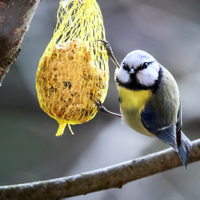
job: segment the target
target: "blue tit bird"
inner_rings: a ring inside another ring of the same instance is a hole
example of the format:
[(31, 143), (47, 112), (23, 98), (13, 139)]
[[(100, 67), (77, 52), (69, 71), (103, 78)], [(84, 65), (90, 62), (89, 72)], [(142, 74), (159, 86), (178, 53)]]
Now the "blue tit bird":
[(120, 66), (118, 63), (114, 55), (110, 44), (106, 41), (100, 40), (106, 48), (108, 55), (116, 66), (115, 75), (115, 79), (119, 96), (121, 115), (116, 114), (109, 111), (99, 102), (96, 103), (100, 111), (106, 112), (121, 117), (126, 124), (139, 133), (149, 136), (155, 136), (163, 142), (169, 145), (175, 149), (180, 157), (183, 164), (186, 168), (188, 163), (188, 159), (191, 149), (191, 142), (181, 130), (182, 122), (182, 115), (181, 102), (177, 83), (169, 71), (165, 68), (152, 56), (146, 52), (141, 50), (136, 50), (131, 52), (125, 57)]

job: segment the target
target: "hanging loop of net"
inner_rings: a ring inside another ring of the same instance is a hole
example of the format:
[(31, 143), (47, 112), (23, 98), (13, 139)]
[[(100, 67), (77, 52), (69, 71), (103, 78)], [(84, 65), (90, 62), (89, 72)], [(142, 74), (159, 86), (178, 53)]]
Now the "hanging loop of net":
[(108, 62), (108, 58), (105, 51), (97, 40), (105, 40), (105, 33), (102, 15), (96, 0), (61, 0), (57, 15), (57, 24), (52, 38), (40, 60), (36, 76), (36, 86), (37, 94), (40, 106), (48, 115), (58, 121), (59, 127), (56, 135), (58, 136), (63, 134), (66, 125), (80, 124), (90, 120), (97, 114), (97, 109), (93, 100), (97, 101), (100, 100), (104, 102), (107, 93), (109, 76)]

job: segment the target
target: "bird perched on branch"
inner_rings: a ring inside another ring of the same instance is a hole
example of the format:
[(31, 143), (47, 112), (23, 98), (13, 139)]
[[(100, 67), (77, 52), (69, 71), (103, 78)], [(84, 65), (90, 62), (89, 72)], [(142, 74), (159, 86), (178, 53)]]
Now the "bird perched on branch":
[(108, 55), (116, 66), (115, 79), (119, 95), (120, 110), (122, 115), (110, 112), (103, 106), (101, 102), (96, 102), (97, 105), (100, 111), (112, 114), (116, 116), (121, 117), (124, 122), (137, 132), (149, 136), (155, 136), (165, 143), (168, 144), (175, 149), (180, 157), (183, 164), (186, 168), (188, 163), (188, 159), (191, 149), (191, 142), (181, 130), (182, 122), (181, 100), (180, 99), (177, 83), (169, 71), (165, 68), (152, 56), (145, 51), (137, 50), (131, 52), (125, 57), (120, 65), (118, 64), (111, 47), (107, 41), (100, 40), (106, 49)]

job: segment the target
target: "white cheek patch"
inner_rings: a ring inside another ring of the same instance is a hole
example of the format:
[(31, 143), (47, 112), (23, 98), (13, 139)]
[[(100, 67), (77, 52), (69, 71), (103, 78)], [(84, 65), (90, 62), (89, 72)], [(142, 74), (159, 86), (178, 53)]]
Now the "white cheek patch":
[(140, 71), (138, 71), (137, 76), (137, 78), (140, 83), (141, 84), (147, 86), (153, 86), (156, 80), (158, 80), (159, 74), (159, 67), (158, 63), (154, 63), (150, 64), (147, 68)]
[(116, 77), (121, 81), (119, 82), (125, 83), (129, 82), (130, 77), (128, 72), (122, 68), (120, 66), (119, 70), (118, 67), (115, 72), (116, 73)]

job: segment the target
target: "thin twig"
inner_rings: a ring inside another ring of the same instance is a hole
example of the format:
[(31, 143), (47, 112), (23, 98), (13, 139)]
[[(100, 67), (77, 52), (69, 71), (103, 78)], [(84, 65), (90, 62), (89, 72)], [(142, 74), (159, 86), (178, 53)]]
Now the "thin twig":
[[(104, 190), (111, 188), (121, 188), (125, 184), (132, 181), (146, 177), (171, 169), (178, 167), (182, 165), (181, 161), (177, 154), (172, 148), (152, 154), (130, 161), (129, 161), (112, 166), (93, 171), (87, 172), (72, 176), (66, 177), (50, 180), (16, 185), (6, 186), (0, 187), (0, 200), (9, 200), (13, 199), (17, 200), (26, 199), (30, 200), (37, 199), (37, 200), (42, 199), (48, 200), (49, 199), (58, 199), (75, 196), (87, 194), (92, 192)], [(189, 164), (200, 160), (200, 139), (192, 142), (192, 149), (191, 154), (189, 160)], [(179, 170), (185, 170), (183, 167)]]

